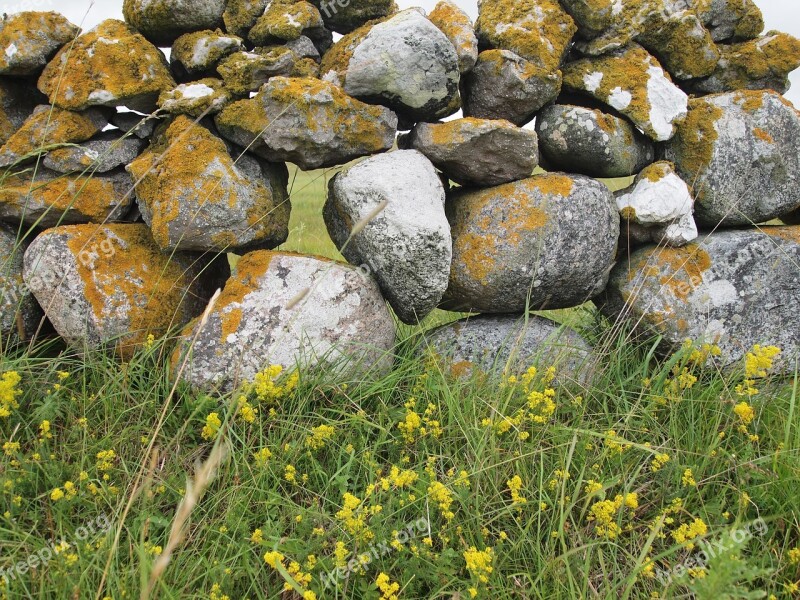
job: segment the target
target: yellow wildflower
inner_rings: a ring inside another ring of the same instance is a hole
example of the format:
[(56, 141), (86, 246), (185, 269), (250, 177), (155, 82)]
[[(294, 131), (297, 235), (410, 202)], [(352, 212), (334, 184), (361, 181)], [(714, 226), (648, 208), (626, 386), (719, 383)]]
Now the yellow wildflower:
[(222, 424), (222, 422), (217, 412), (213, 412), (207, 415), (204, 426), (201, 433), (202, 438), (206, 440), (210, 440), (216, 437)]
[(335, 436), (335, 427), (328, 425), (321, 425), (311, 430), (311, 435), (307, 436), (305, 442), (306, 447), (313, 451), (317, 451), (325, 447), (326, 443)]
[(392, 582), (388, 575), (382, 572), (378, 576), (375, 583), (378, 589), (381, 593), (380, 600), (397, 600), (400, 587), (397, 582)]
[(463, 553), (467, 569), (472, 577), (483, 583), (488, 583), (489, 577), (493, 571), (494, 551), (490, 546), (481, 551), (477, 550), (476, 546), (471, 546), (468, 550)]

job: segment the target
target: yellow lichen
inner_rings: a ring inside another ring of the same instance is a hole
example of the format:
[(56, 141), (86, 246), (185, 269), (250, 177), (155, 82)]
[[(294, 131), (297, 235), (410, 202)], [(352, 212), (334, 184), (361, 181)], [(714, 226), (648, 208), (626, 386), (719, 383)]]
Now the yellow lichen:
[(61, 144), (76, 143), (87, 141), (101, 129), (104, 124), (98, 115), (94, 115), (63, 110), (56, 107), (44, 107), (39, 109), (27, 119), (20, 129), (10, 137), (2, 149), (4, 153), (9, 152), (19, 156), (25, 155), (41, 149)]
[[(719, 135), (715, 124), (724, 116), (724, 111), (706, 98), (690, 99), (688, 115), (685, 120), (679, 126), (675, 137), (671, 143), (675, 145), (676, 154), (680, 157), (680, 164), (682, 173), (691, 186), (705, 172), (713, 159), (715, 144)], [(697, 202), (701, 202), (705, 196), (705, 190), (701, 189), (695, 190)]]

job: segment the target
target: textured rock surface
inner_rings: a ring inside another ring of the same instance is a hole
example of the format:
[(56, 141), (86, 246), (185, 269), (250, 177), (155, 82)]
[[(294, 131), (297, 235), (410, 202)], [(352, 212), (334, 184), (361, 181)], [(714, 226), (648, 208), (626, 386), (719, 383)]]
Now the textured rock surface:
[(432, 164), (419, 152), (405, 149), (370, 158), (336, 175), (330, 182), (328, 198), (324, 208), (325, 221), (331, 237), (348, 261), (374, 276), (386, 298), (402, 321), (413, 324), (427, 316), (439, 303), (447, 287), (452, 255), (450, 228), (444, 210), (445, 190)]
[(267, 163), (246, 155), (238, 156), (235, 164), (223, 141), (182, 115), (176, 119), (147, 151), (129, 165), (128, 170), (137, 183), (136, 194), (144, 220), (151, 227), (155, 241), (163, 250), (236, 251), (257, 248), (275, 248), (287, 239), (290, 210), (287, 190), (288, 174), (284, 165)]
[(290, 74), (296, 63), (296, 56), (289, 48), (275, 47), (257, 52), (236, 52), (225, 59), (219, 64), (217, 71), (223, 79), (225, 87), (233, 94), (244, 95), (257, 91), (272, 77)]
[(800, 206), (800, 188), (797, 183), (800, 158), (797, 150), (800, 137), (800, 116), (788, 102), (773, 91), (749, 91), (708, 96), (691, 100), (688, 117), (681, 126), (675, 138), (664, 147), (664, 157), (674, 163), (680, 176), (692, 185), (696, 201), (695, 212), (698, 223), (712, 227), (721, 223), (730, 226), (766, 222)]
[(530, 177), (538, 163), (538, 151), (537, 136), (534, 131), (521, 129), (507, 121), (466, 118), (437, 124), (419, 123), (407, 137), (400, 140), (402, 147), (412, 148), (421, 152), (440, 170), (452, 180), (462, 185), (494, 186)]
[(125, 134), (129, 133), (141, 139), (149, 139), (153, 133), (157, 124), (159, 123), (159, 118), (147, 115), (142, 115), (131, 112), (118, 112), (111, 116), (111, 123)]
[(305, 33), (314, 36), (313, 30), (320, 31), (325, 27), (320, 13), (314, 5), (304, 0), (271, 0), (267, 5), (265, 12), (259, 17), (254, 26), (248, 33), (248, 39), (257, 46), (263, 46), (281, 41), (289, 41), (297, 39)]
[(767, 227), (760, 231), (723, 231), (704, 236), (700, 242), (680, 249), (664, 248), (644, 248), (614, 268), (606, 295), (599, 302), (604, 312), (614, 318), (624, 316), (644, 331), (663, 336), (665, 350), (674, 350), (687, 339), (718, 344), (723, 352), (718, 361), (723, 365), (738, 364), (754, 344), (779, 346), (783, 351), (775, 365), (775, 372), (794, 373), (796, 360), (800, 351), (800, 329), (791, 326), (800, 311), (800, 230), (796, 227)]
[(641, 133), (626, 120), (599, 110), (570, 105), (556, 104), (545, 107), (537, 116), (535, 129), (539, 137), (539, 147), (549, 169), (607, 178), (624, 177), (636, 174), (653, 161), (655, 156), (655, 148), (653, 142)]
[(162, 47), (170, 46), (177, 38), (184, 34), (216, 28), (222, 26), (226, 0), (124, 0), (123, 11), (126, 22), (138, 30), (151, 42)]
[(561, 72), (543, 69), (511, 52), (504, 50), (489, 50), (480, 53), (475, 68), (464, 77), (462, 87), (462, 101), (464, 116), (489, 119), (504, 119), (521, 126), (530, 122), (541, 108), (556, 98), (561, 90), (562, 80)]
[(67, 173), (88, 171), (88, 173), (105, 173), (119, 167), (124, 167), (136, 158), (146, 146), (145, 141), (133, 135), (121, 137), (119, 131), (109, 131), (99, 134), (90, 140), (79, 145), (73, 145), (50, 151), (44, 158), (43, 165), (48, 169), (62, 173)]
[(182, 378), (195, 387), (228, 391), (253, 378), (269, 365), (282, 365), (287, 372), (299, 365), (309, 368), (322, 365), (329, 373), (363, 375), (369, 372), (380, 373), (391, 365), (391, 350), (395, 342), (394, 322), (375, 282), (350, 266), (312, 257), (258, 250), (243, 257), (202, 327), (196, 321), (184, 330), (183, 339), (173, 356), (173, 365), (186, 365)]
[(453, 45), (458, 56), (460, 73), (464, 74), (472, 70), (477, 61), (478, 53), (478, 42), (471, 19), (456, 3), (449, 0), (441, 0), (428, 15), (429, 20), (446, 35)]
[(394, 0), (336, 0), (332, 2), (325, 0), (311, 0), (312, 4), (318, 6), (326, 26), (330, 29), (338, 33), (344, 34), (352, 32), (369, 21), (386, 17), (398, 10)]
[(23, 281), (23, 257), (27, 244), (18, 242), (16, 229), (4, 224), (0, 224), (0, 253), (3, 257), (0, 267), (0, 333), (4, 347), (9, 338), (14, 339), (26, 339), (34, 335), (40, 323), (43, 314), (35, 299)]
[(50, 102), (62, 108), (73, 110), (83, 110), (91, 106), (121, 106), (147, 113), (155, 109), (155, 102), (161, 92), (175, 87), (166, 59), (159, 49), (154, 46), (132, 28), (120, 21), (109, 19), (77, 38), (75, 42), (62, 49), (45, 68), (38, 82), (39, 90), (49, 97)]
[(6, 16), (0, 23), (0, 75), (29, 76), (38, 74), (57, 51), (64, 45), (72, 40), (80, 32), (78, 28), (57, 12), (22, 12)]
[(584, 177), (554, 173), (535, 176), (525, 180), (489, 189), (456, 191), (448, 199), (447, 210), (452, 229), (454, 252), (449, 287), (443, 302), (443, 308), (475, 312), (498, 313), (523, 312), (527, 309), (575, 307), (602, 291), (613, 263), (620, 231), (618, 211), (611, 192), (600, 182)]
[(255, 24), (259, 17), (263, 15), (269, 0), (227, 0), (223, 15), (223, 19), (226, 31), (241, 38), (246, 38), (248, 32)]
[(254, 98), (237, 102), (228, 107), (214, 119), (222, 134), (235, 143), (273, 161), (293, 162), (305, 170), (344, 164), (355, 158), (378, 153), (390, 149), (394, 142), (397, 123), (397, 117), (387, 108), (368, 105), (349, 97), (335, 85), (310, 78), (289, 78), (277, 77), (270, 80)]
[(717, 41), (731, 40), (736, 41), (742, 41), (756, 38), (764, 30), (764, 23), (763, 16), (760, 10), (752, 0), (688, 0), (690, 5), (696, 10), (700, 18), (710, 31), (713, 39)]
[(0, 77), (0, 145), (4, 144), (23, 124), (31, 115), (36, 107), (47, 100), (36, 90), (22, 81)]
[(178, 81), (184, 81), (214, 74), (216, 67), (221, 60), (232, 53), (244, 50), (242, 38), (225, 34), (219, 31), (207, 30), (183, 35), (176, 40), (172, 47), (170, 55), (170, 64), (172, 72)]
[(209, 265), (211, 259), (195, 254), (161, 254), (144, 224), (62, 226), (47, 230), (33, 241), (24, 256), (24, 280), (43, 308), (56, 330), (69, 344), (80, 347), (96, 347), (110, 343), (124, 356), (130, 356), (137, 345), (146, 341), (149, 333), (159, 338), (175, 327), (181, 327), (204, 309), (209, 298), (227, 276), (229, 269), (224, 255)]
[(232, 96), (225, 87), (222, 80), (214, 78), (206, 78), (197, 81), (178, 85), (175, 89), (163, 92), (160, 96), (158, 102), (159, 107), (168, 113), (189, 115), (195, 117), (199, 117), (218, 113), (232, 101)]

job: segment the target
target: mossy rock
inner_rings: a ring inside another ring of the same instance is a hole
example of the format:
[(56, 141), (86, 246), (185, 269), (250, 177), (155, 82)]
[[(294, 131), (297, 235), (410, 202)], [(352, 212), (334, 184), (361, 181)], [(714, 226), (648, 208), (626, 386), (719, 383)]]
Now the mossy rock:
[(0, 75), (31, 76), (39, 74), (59, 49), (77, 36), (80, 29), (57, 12), (22, 12), (11, 15), (4, 15), (0, 25)]
[(700, 18), (710, 31), (714, 41), (727, 43), (744, 41), (754, 39), (764, 31), (764, 21), (762, 13), (753, 0), (688, 0), (689, 5), (695, 10)]
[(456, 3), (449, 0), (441, 0), (428, 15), (429, 20), (447, 36), (456, 50), (459, 60), (459, 69), (462, 74), (469, 72), (476, 65), (478, 54), (478, 40), (474, 30), (474, 26), (469, 16)]
[(0, 224), (0, 253), (4, 257), (0, 268), (0, 334), (4, 347), (11, 340), (27, 340), (36, 333), (42, 321), (43, 313), (28, 287), (23, 283), (23, 256), (29, 242), (18, 239), (18, 229), (5, 224)]
[(227, 56), (235, 52), (244, 50), (243, 39), (239, 37), (225, 34), (221, 30), (214, 31), (207, 30), (183, 35), (177, 39), (173, 45), (170, 55), (170, 63), (172, 72), (179, 81), (186, 81), (213, 74), (219, 62)]
[(199, 117), (218, 113), (233, 100), (233, 95), (226, 89), (222, 80), (215, 78), (206, 78), (194, 82), (181, 84), (174, 89), (161, 94), (158, 102), (159, 108), (170, 114), (181, 114)]
[(282, 41), (291, 41), (311, 32), (324, 29), (323, 19), (316, 7), (312, 4), (303, 0), (272, 0), (264, 13), (256, 22), (248, 34), (248, 38), (255, 46), (263, 46)]
[(228, 0), (223, 14), (223, 18), (225, 29), (228, 33), (242, 38), (246, 38), (249, 31), (255, 24), (259, 17), (263, 15), (268, 4), (269, 0)]
[(223, 80), (225, 88), (233, 94), (241, 96), (257, 91), (268, 81), (273, 77), (292, 74), (298, 58), (288, 47), (274, 46), (255, 52), (244, 51), (234, 53), (223, 60), (217, 67), (217, 71)]
[(327, 28), (341, 34), (348, 34), (371, 21), (385, 18), (397, 12), (398, 8), (395, 0), (309, 0), (319, 9)]
[(170, 47), (181, 35), (204, 30), (214, 30), (222, 26), (226, 0), (123, 0), (123, 14), (126, 21), (152, 43), (160, 47)]

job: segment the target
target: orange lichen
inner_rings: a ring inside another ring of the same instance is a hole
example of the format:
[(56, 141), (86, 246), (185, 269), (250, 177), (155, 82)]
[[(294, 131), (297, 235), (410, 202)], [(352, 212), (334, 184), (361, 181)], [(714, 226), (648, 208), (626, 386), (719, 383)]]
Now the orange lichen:
[(25, 122), (19, 130), (11, 136), (2, 149), (3, 153), (8, 152), (21, 156), (55, 145), (73, 143), (80, 143), (88, 140), (102, 129), (104, 122), (98, 115), (84, 114), (61, 109), (54, 107), (40, 107)]
[(302, 0), (298, 1), (292, 0), (272, 0), (267, 6), (266, 10), (253, 27), (248, 34), (248, 39), (256, 45), (264, 45), (275, 39), (290, 41), (299, 38), (305, 29), (319, 28), (323, 27), (322, 17), (318, 9), (308, 2)]
[(556, 173), (546, 173), (531, 178), (527, 180), (530, 184), (535, 187), (544, 194), (549, 196), (556, 195), (567, 197), (571, 194), (574, 187), (574, 182), (572, 178), (567, 175)]
[(674, 164), (666, 161), (660, 161), (647, 166), (644, 170), (642, 170), (637, 178), (639, 180), (645, 179), (654, 183), (660, 181), (665, 177), (674, 171)]
[[(672, 143), (676, 144), (676, 151), (680, 158), (680, 163), (683, 174), (691, 185), (707, 169), (713, 160), (715, 144), (719, 135), (715, 124), (724, 116), (724, 111), (706, 98), (690, 99), (688, 115), (680, 126)], [(703, 200), (705, 192), (702, 188), (696, 191), (698, 202)]]
[(428, 18), (439, 30), (443, 32), (460, 54), (467, 54), (477, 49), (473, 31), (473, 25), (468, 15), (455, 4), (449, 1), (442, 1), (437, 4), (433, 11), (429, 13)]
[(385, 18), (370, 21), (344, 36), (338, 41), (326, 52), (322, 58), (320, 72), (324, 75), (330, 72), (335, 72), (342, 80), (342, 84), (344, 84), (344, 77), (349, 66), (350, 61), (356, 49), (366, 37), (375, 25), (386, 20)]
[(772, 144), (774, 143), (774, 138), (767, 132), (763, 129), (759, 128), (754, 128), (753, 133), (757, 138), (767, 143)]
[[(0, 54), (0, 70), (3, 74), (18, 75), (29, 75), (39, 70), (50, 56), (63, 45), (71, 41), (80, 30), (62, 15), (56, 12), (41, 12), (27, 11), (5, 16), (0, 31), (0, 48), (5, 49), (13, 46), (19, 49), (35, 44), (38, 52), (12, 53), (4, 52)], [(36, 42), (30, 41), (34, 35)]]
[(230, 335), (234, 335), (238, 331), (243, 315), (241, 307), (232, 307), (228, 310), (224, 310), (220, 312), (221, 324), (221, 343), (226, 343)]
[(767, 234), (772, 236), (799, 244), (800, 244), (800, 226), (776, 226), (772, 227), (763, 227), (762, 231)]
[(771, 31), (761, 38), (727, 46), (721, 46), (723, 59), (715, 73), (715, 77), (729, 90), (763, 87), (763, 80), (771, 78), (783, 78), (800, 66), (800, 40), (788, 34)]
[(653, 256), (661, 271), (661, 283), (670, 289), (675, 297), (685, 301), (694, 289), (703, 282), (703, 274), (711, 268), (711, 259), (708, 253), (696, 244), (690, 244), (682, 248), (658, 248)]

